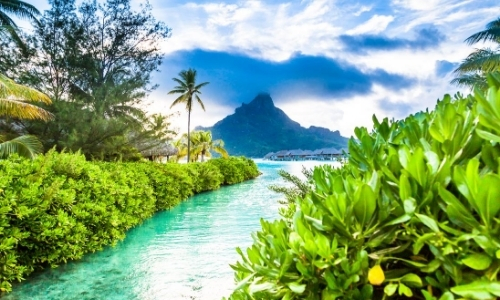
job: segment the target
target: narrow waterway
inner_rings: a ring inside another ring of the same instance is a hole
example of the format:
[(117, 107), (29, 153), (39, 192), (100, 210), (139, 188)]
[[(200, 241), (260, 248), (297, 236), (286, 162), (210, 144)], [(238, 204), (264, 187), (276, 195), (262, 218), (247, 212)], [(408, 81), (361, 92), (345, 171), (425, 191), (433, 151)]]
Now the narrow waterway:
[(299, 176), (303, 164), (309, 168), (320, 162), (258, 162), (259, 168), (263, 174), (257, 179), (194, 196), (171, 210), (159, 213), (128, 233), (126, 239), (113, 248), (109, 247), (99, 252), (88, 255), (76, 262), (72, 262), (40, 273), (13, 287), (14, 291), (1, 299), (104, 299), (108, 300), (121, 299), (201, 299), (205, 300), (219, 299), (230, 294), (234, 285), (234, 274), (229, 264), (236, 262), (239, 258), (235, 250), (238, 246), (244, 249), (252, 244), (251, 233), (260, 229), (260, 219), (272, 220), (278, 218), (278, 200), (282, 197), (268, 189), (269, 185), (283, 183), (277, 172), (281, 168)]

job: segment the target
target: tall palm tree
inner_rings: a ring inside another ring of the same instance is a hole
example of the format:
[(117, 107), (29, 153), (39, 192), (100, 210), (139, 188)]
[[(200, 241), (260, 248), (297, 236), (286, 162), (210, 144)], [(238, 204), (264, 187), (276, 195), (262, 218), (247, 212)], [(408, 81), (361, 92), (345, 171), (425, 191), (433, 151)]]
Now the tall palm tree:
[(195, 153), (201, 155), (201, 161), (204, 162), (204, 156), (211, 157), (211, 151), (218, 153), (224, 157), (229, 157), (228, 153), (224, 147), (224, 142), (220, 139), (212, 140), (212, 135), (210, 131), (197, 131), (193, 133), (191, 138), (193, 145), (194, 150), (195, 148)]
[(475, 86), (481, 89), (487, 88), (487, 84), (486, 75), (491, 72), (500, 70), (500, 17), (486, 25), (486, 29), (472, 35), (465, 40), (466, 43), (470, 45), (476, 44), (480, 42), (492, 42), (496, 44), (496, 48), (494, 49), (489, 48), (477, 49), (470, 54), (459, 66), (454, 72), (458, 76), (451, 82), (463, 86), (467, 86), (472, 88)]
[(184, 70), (179, 73), (180, 78), (173, 78), (173, 81), (180, 85), (174, 87), (168, 94), (182, 94), (172, 103), (171, 108), (178, 104), (185, 104), (188, 115), (188, 121), (187, 144), (187, 162), (190, 162), (190, 117), (193, 105), (193, 96), (205, 112), (204, 104), (198, 95), (201, 94), (200, 89), (205, 86), (209, 84), (209, 82), (204, 82), (200, 84), (196, 84), (196, 78), (197, 74), (196, 70), (192, 69), (187, 69), (189, 70)]
[[(50, 104), (51, 100), (44, 94), (36, 90), (16, 83), (12, 80), (1, 74), (0, 75), (0, 117), (13, 117), (23, 119), (34, 119), (49, 120), (53, 118), (52, 114), (39, 107), (29, 103), (34, 102)], [(43, 148), (40, 142), (36, 137), (29, 135), (20, 136), (9, 141), (5, 137), (0, 135), (0, 158), (3, 158), (13, 153), (17, 153), (22, 156), (32, 158), (38, 153), (42, 152)]]
[(17, 35), (18, 28), (14, 21), (8, 16), (11, 15), (24, 19), (31, 20), (37, 22), (36, 16), (41, 13), (32, 5), (22, 1), (16, 0), (0, 0), (0, 35), (6, 35), (11, 37), (13, 41), (17, 43), (21, 48), (25, 48), (24, 44), (18, 34)]

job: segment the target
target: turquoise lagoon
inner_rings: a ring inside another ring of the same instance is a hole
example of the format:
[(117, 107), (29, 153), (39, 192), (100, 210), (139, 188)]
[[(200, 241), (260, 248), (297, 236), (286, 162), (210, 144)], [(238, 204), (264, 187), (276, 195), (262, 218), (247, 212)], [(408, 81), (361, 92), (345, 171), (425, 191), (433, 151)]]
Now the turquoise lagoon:
[(278, 218), (278, 200), (283, 198), (267, 188), (272, 184), (284, 184), (276, 172), (281, 169), (300, 176), (303, 165), (309, 168), (322, 163), (313, 161), (297, 162), (278, 162), (258, 161), (259, 169), (263, 174), (256, 179), (232, 186), (224, 187), (219, 190), (196, 195), (169, 211), (159, 213), (139, 226), (129, 231), (126, 238), (114, 247), (108, 247), (102, 251), (87, 255), (83, 259), (41, 272), (14, 286), (14, 291), (1, 299), (20, 299), (101, 299), (112, 300), (201, 299), (205, 300), (219, 299), (230, 294), (234, 286), (234, 274), (229, 265), (236, 262), (239, 258), (235, 250), (236, 246), (245, 249), (252, 244), (251, 233), (260, 229), (260, 219), (271, 220)]

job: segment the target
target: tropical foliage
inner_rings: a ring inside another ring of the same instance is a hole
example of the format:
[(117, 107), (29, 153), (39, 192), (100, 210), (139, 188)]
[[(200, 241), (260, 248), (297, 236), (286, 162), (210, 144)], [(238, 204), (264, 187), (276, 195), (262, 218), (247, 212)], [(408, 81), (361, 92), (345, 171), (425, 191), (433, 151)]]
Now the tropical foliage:
[(482, 42), (492, 42), (495, 46), (495, 48), (489, 48), (477, 49), (470, 54), (459, 66), (455, 71), (457, 77), (451, 82), (463, 86), (472, 88), (475, 86), (484, 90), (488, 88), (486, 77), (487, 74), (494, 71), (500, 71), (500, 17), (486, 25), (486, 29), (472, 35), (465, 40), (470, 46)]
[[(137, 225), (157, 211), (171, 208), (195, 193), (219, 188), (222, 184), (235, 183), (258, 176), (256, 165), (252, 161), (242, 158), (214, 159), (207, 163), (179, 164), (161, 164), (150, 162), (109, 163), (105, 162), (88, 162), (82, 154), (59, 153), (51, 151), (45, 155), (41, 155), (32, 161), (14, 155), (0, 162), (0, 233), (0, 291), (11, 291), (11, 283), (25, 278), (34, 271), (47, 267), (54, 267), (67, 261), (81, 258), (86, 253), (97, 251), (107, 245), (112, 245), (124, 237), (127, 230)], [(237, 169), (239, 175), (223, 173), (230, 169)]]
[(193, 147), (193, 154), (196, 158), (197, 162), (199, 155), (201, 158), (201, 162), (203, 162), (205, 157), (211, 157), (211, 150), (219, 154), (223, 157), (227, 157), (229, 156), (227, 152), (224, 148), (224, 142), (220, 139), (212, 140), (212, 135), (210, 131), (196, 131), (191, 135), (191, 139)]
[[(195, 162), (201, 160), (202, 163), (206, 157), (212, 157), (212, 152), (216, 153), (223, 157), (229, 157), (228, 153), (224, 147), (224, 142), (220, 139), (212, 140), (212, 135), (210, 131), (193, 131), (189, 136), (191, 148), (191, 162)], [(173, 145), (178, 151), (176, 157), (176, 161), (178, 161), (184, 157), (187, 156), (188, 136), (187, 134), (183, 134), (181, 138), (174, 142)]]
[(477, 89), (473, 96), (464, 97), (458, 94), (453, 98), (447, 95), (437, 104), (434, 111), (415, 114), (401, 121), (392, 122), (387, 119), (379, 121), (375, 116), (373, 132), (361, 127), (355, 130), (356, 138), (349, 141), (350, 155), (346, 164), (336, 169), (329, 166), (316, 167), (313, 172), (310, 191), (305, 187), (295, 194), (296, 211), (290, 219), (271, 222), (261, 220), (262, 230), (253, 235), (254, 244), (244, 252), (238, 249), (242, 259), (233, 266), (238, 284), (230, 299), (427, 299), (497, 299), (500, 295), (500, 146), (500, 74), (489, 75), (490, 88), (486, 93)]
[[(151, 74), (159, 68), (162, 58), (159, 48), (160, 43), (170, 36), (170, 29), (161, 22), (157, 22), (151, 13), (152, 7), (147, 4), (141, 5), (139, 11), (132, 9), (129, 0), (83, 1), (76, 4), (74, 0), (53, 0), (50, 9), (44, 12), (32, 33), (26, 35), (28, 58), (12, 49), (8, 40), (1, 39), (0, 69), (17, 81), (41, 91), (49, 96), (53, 103), (50, 107), (43, 107), (54, 115), (57, 122), (48, 123), (15, 119), (0, 124), (0, 131), (12, 134), (30, 134), (39, 137), (45, 151), (55, 147), (58, 151), (69, 149), (73, 151), (81, 150), (87, 158), (107, 160), (138, 160), (143, 149), (167, 142), (173, 136), (161, 134), (172, 131), (168, 128), (170, 122), (167, 116), (162, 117), (147, 115), (144, 106), (144, 98), (157, 86), (151, 83)], [(161, 127), (161, 130), (151, 130), (152, 127)]]
[(18, 27), (9, 15), (15, 16), (19, 18), (30, 20), (36, 22), (36, 16), (40, 14), (38, 10), (32, 5), (23, 1), (17, 0), (0, 0), (0, 36), (6, 36), (14, 41), (20, 47), (24, 49), (25, 46), (22, 40), (18, 34), (19, 29)]
[(188, 69), (180, 72), (179, 75), (180, 79), (178, 78), (172, 78), (178, 85), (173, 88), (168, 94), (182, 94), (172, 103), (171, 108), (176, 105), (180, 104), (185, 105), (188, 116), (187, 148), (187, 161), (190, 162), (191, 152), (190, 124), (192, 108), (193, 108), (193, 97), (200, 106), (205, 112), (205, 108), (203, 103), (199, 96), (201, 88), (209, 84), (209, 82), (205, 82), (197, 84), (196, 80), (197, 74), (196, 70), (192, 69)]
[[(41, 108), (32, 104), (34, 102), (50, 104), (51, 100), (47, 96), (40, 92), (31, 88), (17, 84), (12, 80), (1, 74), (0, 75), (0, 118), (39, 119), (46, 121), (52, 119), (52, 114)], [(6, 137), (0, 134), (0, 158), (4, 158), (11, 154), (16, 153), (25, 157), (32, 158), (37, 154), (42, 152), (43, 148), (40, 142), (36, 137), (29, 135), (24, 135), (16, 137), (10, 140)]]

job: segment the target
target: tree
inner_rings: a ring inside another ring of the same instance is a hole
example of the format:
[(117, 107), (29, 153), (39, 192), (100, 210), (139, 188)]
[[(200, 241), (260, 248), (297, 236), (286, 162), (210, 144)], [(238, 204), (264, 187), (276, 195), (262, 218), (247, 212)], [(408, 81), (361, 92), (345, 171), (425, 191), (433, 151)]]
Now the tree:
[(211, 151), (218, 153), (224, 157), (228, 157), (229, 156), (227, 152), (224, 148), (224, 142), (220, 139), (212, 140), (212, 136), (211, 131), (197, 131), (192, 133), (191, 139), (193, 146), (194, 153), (196, 153), (196, 156), (201, 155), (201, 161), (204, 162), (204, 156), (211, 157)]
[(0, 0), (0, 35), (8, 36), (17, 43), (16, 44), (22, 48), (25, 48), (25, 46), (17, 32), (18, 28), (14, 21), (9, 17), (9, 14), (20, 18), (29, 20), (36, 21), (36, 16), (40, 14), (38, 10), (32, 5), (22, 1), (16, 0)]
[(55, 103), (49, 108), (56, 116), (58, 121), (47, 125), (39, 122), (20, 121), (17, 125), (24, 128), (27, 132), (40, 136), (45, 148), (81, 150), (87, 157), (110, 160), (126, 156), (135, 158), (141, 147), (153, 140), (162, 141), (148, 126), (153, 122), (141, 106), (147, 94), (157, 87), (151, 81), (152, 72), (157, 71), (162, 59), (160, 48), (161, 42), (170, 36), (170, 29), (164, 24), (155, 20), (151, 13), (152, 9), (149, 4), (143, 5), (139, 11), (132, 10), (129, 0), (108, 0), (103, 3), (90, 0), (86, 0), (77, 7), (74, 0), (51, 0), (51, 9), (45, 12), (30, 39), (30, 47), (37, 50), (21, 76), (26, 82), (49, 95)]
[(184, 134), (181, 138), (173, 142), (172, 144), (177, 150), (177, 154), (175, 155), (175, 159), (177, 163), (180, 159), (181, 159), (187, 155), (187, 146), (186, 137)]
[[(39, 107), (29, 103), (34, 102), (50, 104), (51, 100), (44, 94), (36, 90), (16, 83), (12, 80), (1, 74), (0, 75), (0, 117), (31, 119), (38, 119), (46, 121), (52, 119), (53, 115)], [(22, 156), (32, 158), (38, 153), (42, 152), (43, 148), (39, 140), (35, 137), (31, 135), (25, 135), (17, 137), (9, 141), (4, 135), (0, 135), (0, 158), (3, 158), (13, 153), (17, 153)], [(0, 120), (2, 124), (6, 120)]]
[(197, 74), (196, 70), (192, 69), (187, 69), (189, 70), (184, 70), (179, 73), (180, 78), (173, 78), (173, 81), (177, 82), (179, 85), (174, 87), (168, 94), (182, 94), (172, 103), (171, 108), (176, 105), (181, 104), (186, 104), (186, 110), (188, 113), (188, 121), (187, 144), (187, 161), (190, 162), (190, 117), (192, 109), (193, 103), (193, 96), (205, 112), (204, 104), (198, 95), (201, 94), (200, 89), (205, 86), (209, 84), (209, 82), (204, 82), (200, 84), (196, 84), (196, 78)]
[(469, 88), (477, 87), (482, 90), (484, 90), (488, 87), (486, 78), (486, 74), (500, 70), (500, 17), (486, 25), (486, 29), (472, 35), (465, 40), (466, 44), (473, 45), (482, 42), (492, 42), (496, 44), (496, 48), (494, 49), (489, 48), (477, 49), (467, 56), (467, 57), (454, 72), (458, 76), (451, 82), (462, 86), (471, 87)]

